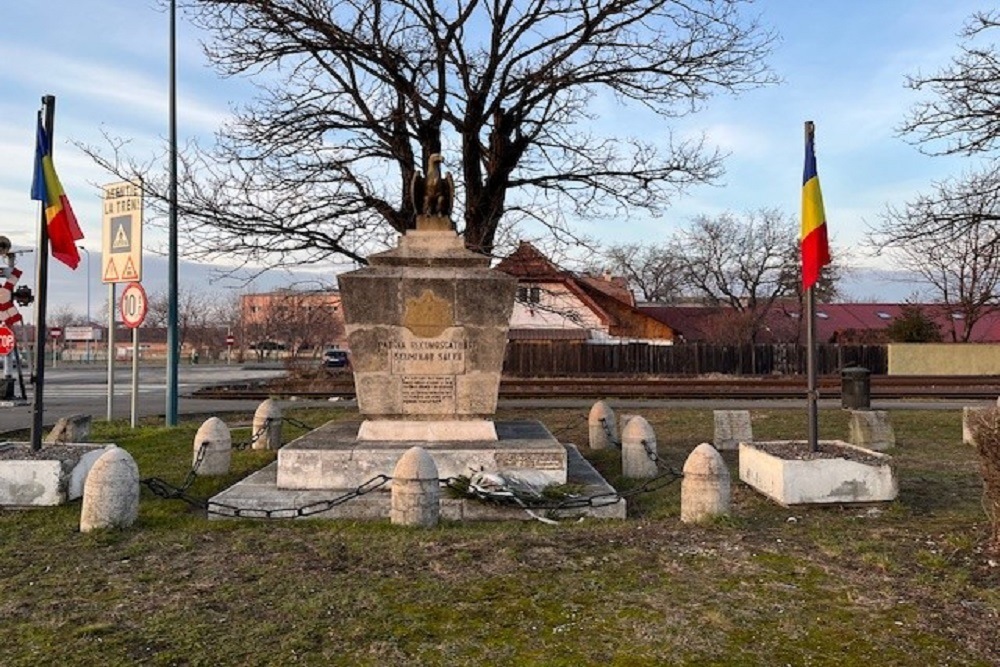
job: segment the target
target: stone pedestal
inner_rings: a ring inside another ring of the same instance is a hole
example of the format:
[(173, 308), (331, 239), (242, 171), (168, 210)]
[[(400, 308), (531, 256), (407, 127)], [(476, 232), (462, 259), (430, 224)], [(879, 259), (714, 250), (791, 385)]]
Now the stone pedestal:
[[(516, 288), (516, 278), (488, 269), (489, 258), (467, 250), (453, 231), (409, 231), (395, 249), (370, 257), (371, 266), (339, 276), (349, 345), (351, 352), (359, 410), (369, 421), (359, 434), (363, 439), (386, 440), (400, 428), (413, 432), (413, 425), (380, 422), (439, 422), (425, 437), (452, 440), (497, 439), (484, 423), (495, 411), (508, 327)], [(474, 426), (455, 424), (451, 432), (441, 424), (447, 422), (480, 422)], [(405, 432), (397, 439), (411, 439)]]

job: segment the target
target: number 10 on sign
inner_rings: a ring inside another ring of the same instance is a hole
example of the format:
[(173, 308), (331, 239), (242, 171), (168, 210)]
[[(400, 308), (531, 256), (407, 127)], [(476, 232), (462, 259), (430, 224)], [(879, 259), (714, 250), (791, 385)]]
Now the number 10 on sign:
[(139, 327), (143, 322), (148, 310), (148, 303), (145, 291), (140, 283), (132, 282), (127, 285), (122, 294), (120, 304), (120, 310), (123, 323), (128, 327), (133, 329)]

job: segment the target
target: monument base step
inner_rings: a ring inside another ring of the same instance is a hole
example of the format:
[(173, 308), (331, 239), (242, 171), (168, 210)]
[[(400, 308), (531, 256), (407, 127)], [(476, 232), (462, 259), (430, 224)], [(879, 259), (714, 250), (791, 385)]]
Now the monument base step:
[(276, 484), (278, 488), (294, 490), (355, 488), (379, 475), (391, 476), (400, 457), (413, 446), (421, 446), (432, 456), (441, 479), (470, 475), (478, 471), (510, 473), (533, 485), (565, 484), (567, 480), (567, 450), (537, 421), (495, 422), (497, 440), (430, 441), (422, 440), (358, 440), (359, 424), (355, 422), (330, 422), (284, 446), (278, 453)]
[[(391, 493), (387, 486), (338, 504), (331, 504), (357, 488), (327, 489), (282, 489), (277, 484), (278, 464), (277, 460), (210, 499), (208, 509), (210, 519), (254, 518), (258, 519), (311, 518), (364, 520), (386, 520), (390, 513)], [(474, 499), (451, 497), (446, 489), (441, 490), (441, 516), (443, 520), (463, 521), (532, 520), (539, 516), (558, 520), (585, 517), (609, 519), (626, 519), (626, 500), (619, 498), (613, 502), (615, 491), (572, 444), (561, 444), (567, 463), (567, 483), (576, 486), (575, 492), (580, 498), (601, 497), (597, 505), (558, 510), (534, 510), (535, 516), (518, 507), (492, 504)]]

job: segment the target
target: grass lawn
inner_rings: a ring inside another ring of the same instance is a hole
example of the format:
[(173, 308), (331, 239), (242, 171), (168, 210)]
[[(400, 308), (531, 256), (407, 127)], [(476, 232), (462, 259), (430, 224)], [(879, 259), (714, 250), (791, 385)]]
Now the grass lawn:
[[(679, 523), (680, 484), (634, 498), (626, 522), (588, 520), (562, 523), (444, 524), (433, 530), (401, 529), (387, 522), (210, 520), (181, 501), (160, 499), (144, 489), (139, 520), (131, 530), (79, 533), (80, 501), (52, 509), (0, 512), (0, 665), (532, 665), (919, 665), (1000, 665), (1000, 555), (982, 551), (990, 530), (981, 505), (981, 480), (973, 448), (961, 444), (961, 411), (893, 411), (901, 495), (895, 503), (877, 507), (781, 508), (737, 482), (735, 453), (724, 454), (733, 475), (733, 515), (706, 526)], [(174, 429), (96, 423), (92, 440), (116, 442), (135, 455), (141, 474), (181, 482), (189, 467), (196, 422)], [(712, 439), (710, 410), (664, 409), (642, 411), (657, 433), (660, 457), (679, 469), (695, 444)], [(503, 411), (498, 419), (540, 418), (562, 441), (575, 442), (617, 488), (629, 488), (619, 477), (616, 452), (587, 450), (587, 410)], [(806, 427), (804, 410), (753, 410), (755, 439), (800, 438)], [(226, 479), (197, 478), (189, 493), (206, 498), (273, 459), (273, 452), (235, 451), (232, 474)], [(822, 412), (820, 437), (846, 438), (847, 413)], [(350, 412), (297, 410), (288, 414), (314, 426), (331, 419), (357, 419)], [(249, 437), (249, 415), (233, 415), (234, 441)], [(304, 431), (286, 426), (286, 439)]]

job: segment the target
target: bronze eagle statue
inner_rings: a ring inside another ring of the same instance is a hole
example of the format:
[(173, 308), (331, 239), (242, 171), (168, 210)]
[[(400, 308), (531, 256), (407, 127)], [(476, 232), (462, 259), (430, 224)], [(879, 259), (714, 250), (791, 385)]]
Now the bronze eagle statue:
[(418, 215), (450, 217), (454, 198), (454, 183), (450, 173), (442, 174), (440, 166), (443, 162), (443, 157), (436, 153), (429, 156), (426, 177), (417, 169), (411, 181), (411, 197), (415, 210)]

